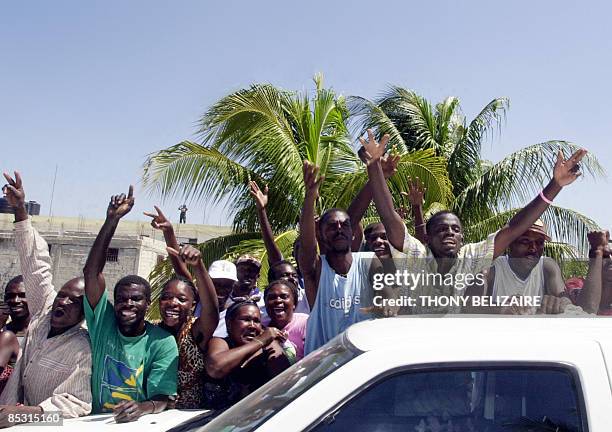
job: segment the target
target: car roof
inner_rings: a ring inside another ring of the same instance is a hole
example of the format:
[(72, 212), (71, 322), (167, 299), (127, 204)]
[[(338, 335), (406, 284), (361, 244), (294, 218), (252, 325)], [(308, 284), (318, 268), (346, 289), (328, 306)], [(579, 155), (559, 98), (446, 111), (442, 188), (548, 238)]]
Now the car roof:
[(405, 342), (442, 342), (446, 341), (455, 343), (463, 341), (474, 345), (474, 337), (478, 336), (479, 341), (502, 337), (508, 343), (525, 341), (527, 334), (530, 339), (543, 337), (552, 342), (557, 341), (566, 343), (570, 340), (593, 340), (608, 345), (612, 342), (612, 318), (604, 317), (584, 317), (520, 316), (462, 315), (419, 315), (369, 320), (351, 326), (346, 333), (349, 342), (362, 352), (397, 345), (398, 341)]

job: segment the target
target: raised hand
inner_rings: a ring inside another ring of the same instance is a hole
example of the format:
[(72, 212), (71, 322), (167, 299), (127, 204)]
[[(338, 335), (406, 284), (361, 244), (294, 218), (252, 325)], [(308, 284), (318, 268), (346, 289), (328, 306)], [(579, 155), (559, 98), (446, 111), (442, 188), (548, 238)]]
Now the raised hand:
[(304, 181), (306, 189), (306, 196), (314, 196), (315, 200), (319, 195), (319, 188), (324, 179), (324, 176), (319, 177), (319, 172), (320, 168), (306, 160), (305, 160), (303, 164), (303, 169)]
[(7, 181), (7, 185), (3, 186), (2, 190), (10, 206), (14, 208), (19, 208), (25, 206), (25, 193), (23, 189), (21, 176), (16, 170), (14, 173), (15, 178), (14, 179), (7, 173), (2, 173)]
[(584, 149), (580, 149), (573, 154), (568, 160), (565, 160), (562, 151), (559, 150), (553, 173), (553, 178), (559, 186), (563, 187), (572, 183), (581, 175), (579, 163), (588, 151)]
[(426, 190), (418, 177), (416, 177), (408, 182), (408, 193), (402, 192), (402, 194), (408, 198), (409, 202), (412, 206), (422, 206), (424, 201), (425, 192)]
[(609, 247), (609, 242), (610, 236), (609, 231), (605, 230), (600, 231), (593, 231), (588, 233), (587, 237), (590, 247), (591, 253), (600, 250), (605, 257), (609, 256), (610, 252)]
[(387, 179), (391, 178), (397, 171), (397, 166), (400, 159), (400, 155), (394, 155), (386, 154), (381, 159), (381, 165), (384, 177)]
[(204, 266), (202, 261), (201, 252), (196, 248), (191, 245), (182, 245), (179, 250), (169, 247), (165, 248), (168, 252), (168, 253), (180, 259), (189, 265), (196, 267), (200, 266), (203, 268)]
[(250, 181), (249, 183), (251, 196), (254, 198), (257, 208), (261, 210), (265, 208), (268, 202), (268, 188), (267, 184), (262, 192), (259, 187), (255, 181)]
[(131, 211), (135, 200), (133, 194), (133, 185), (130, 185), (127, 198), (125, 194), (116, 195), (112, 196), (108, 206), (107, 213), (107, 218), (121, 218)]
[(387, 133), (381, 138), (380, 142), (377, 142), (374, 136), (372, 129), (367, 129), (368, 138), (368, 142), (363, 138), (359, 138), (359, 140), (365, 150), (365, 157), (367, 161), (366, 164), (369, 165), (378, 160), (384, 155), (386, 147), (390, 137)]
[(172, 223), (166, 217), (158, 206), (154, 206), (155, 210), (156, 210), (157, 214), (147, 212), (143, 212), (144, 215), (152, 218), (151, 225), (154, 228), (160, 230), (164, 232), (169, 231), (173, 229)]

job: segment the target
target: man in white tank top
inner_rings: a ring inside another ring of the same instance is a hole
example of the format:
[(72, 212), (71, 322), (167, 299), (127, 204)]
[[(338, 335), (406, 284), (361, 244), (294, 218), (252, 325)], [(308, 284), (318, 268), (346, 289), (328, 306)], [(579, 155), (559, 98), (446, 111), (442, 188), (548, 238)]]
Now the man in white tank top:
[(489, 274), (489, 294), (495, 297), (500, 296), (512, 296), (517, 295), (531, 297), (541, 297), (545, 294), (559, 296), (564, 290), (564, 284), (559, 266), (553, 259), (543, 256), (545, 242), (550, 240), (542, 221), (538, 219), (532, 226), (509, 245), (508, 254), (498, 257), (494, 262)]
[[(494, 261), (487, 278), (488, 286), (487, 294), (495, 298), (519, 296), (539, 300), (535, 303), (542, 304), (545, 313), (563, 313), (571, 303), (565, 292), (565, 286), (561, 271), (556, 261), (551, 258), (543, 256), (545, 241), (550, 241), (544, 223), (538, 219), (532, 226), (508, 246), (508, 255), (500, 256)], [(584, 288), (584, 295), (578, 302), (588, 313), (594, 313), (591, 307), (587, 307), (588, 292), (593, 289), (590, 285), (601, 282), (591, 281), (588, 277), (589, 281)], [(522, 310), (522, 313), (536, 313), (536, 307)], [(591, 273), (593, 262), (588, 269)]]
[[(323, 178), (319, 176), (319, 168), (305, 160), (303, 168), (306, 193), (300, 221), (300, 251), (298, 255), (298, 261), (304, 280), (306, 294), (311, 310), (306, 333), (305, 354), (312, 352), (353, 324), (373, 317), (367, 310), (372, 307), (371, 272), (382, 271), (382, 265), (373, 252), (351, 252), (353, 235), (350, 217), (346, 211), (336, 208), (327, 210), (321, 215), (317, 227), (315, 223), (315, 203), (318, 196), (318, 190)], [(322, 247), (325, 251), (324, 255), (317, 251), (317, 230)]]

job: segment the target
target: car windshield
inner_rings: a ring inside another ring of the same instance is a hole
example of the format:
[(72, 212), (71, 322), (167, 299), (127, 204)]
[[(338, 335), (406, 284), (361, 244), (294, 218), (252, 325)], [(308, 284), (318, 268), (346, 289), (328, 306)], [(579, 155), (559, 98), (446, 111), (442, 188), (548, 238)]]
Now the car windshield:
[(247, 397), (215, 418), (207, 425), (200, 427), (202, 423), (197, 423), (191, 428), (182, 428), (182, 430), (221, 431), (238, 431), (243, 432), (250, 431), (256, 428), (325, 377), (357, 356), (361, 353), (342, 334), (336, 337), (329, 342), (300, 361)]

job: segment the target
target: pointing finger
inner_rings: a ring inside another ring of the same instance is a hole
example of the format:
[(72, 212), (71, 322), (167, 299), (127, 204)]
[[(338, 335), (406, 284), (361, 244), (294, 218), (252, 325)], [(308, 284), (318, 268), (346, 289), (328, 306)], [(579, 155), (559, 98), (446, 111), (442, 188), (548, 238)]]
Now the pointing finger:
[(128, 197), (128, 199), (133, 198), (133, 192), (134, 188), (133, 185), (130, 185), (129, 188), (127, 199)]
[(4, 176), (8, 183), (12, 185), (13, 183), (14, 185), (14, 182), (12, 178), (9, 174), (5, 172), (6, 173), (3, 173)]
[(14, 171), (15, 179), (15, 185), (19, 190), (22, 186), (22, 181), (20, 173), (18, 171)]
[(154, 207), (157, 212), (159, 216), (165, 219), (165, 216), (162, 211), (158, 206), (154, 205)]

